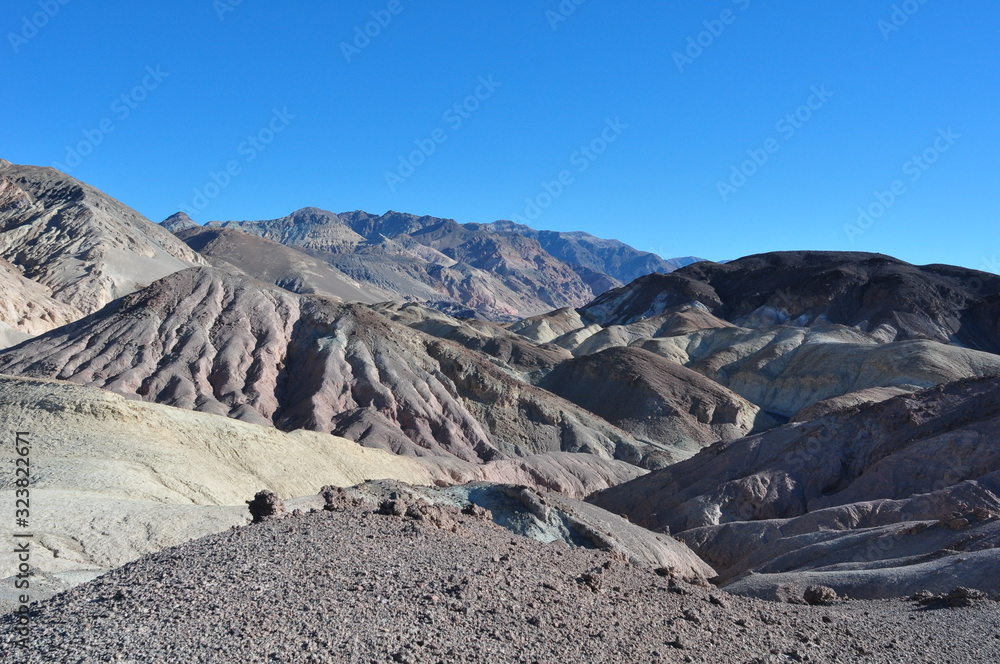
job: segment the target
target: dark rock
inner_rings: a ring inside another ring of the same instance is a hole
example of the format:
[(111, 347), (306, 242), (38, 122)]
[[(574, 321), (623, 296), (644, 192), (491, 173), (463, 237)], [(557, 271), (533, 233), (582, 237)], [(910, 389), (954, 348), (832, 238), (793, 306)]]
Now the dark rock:
[(286, 511), (284, 503), (276, 494), (268, 490), (262, 490), (255, 495), (254, 499), (250, 501), (246, 501), (251, 514), (253, 523), (260, 523), (272, 518), (278, 518), (285, 515)]
[(810, 586), (804, 591), (803, 598), (807, 604), (815, 606), (830, 605), (839, 599), (837, 593), (831, 588), (824, 586)]

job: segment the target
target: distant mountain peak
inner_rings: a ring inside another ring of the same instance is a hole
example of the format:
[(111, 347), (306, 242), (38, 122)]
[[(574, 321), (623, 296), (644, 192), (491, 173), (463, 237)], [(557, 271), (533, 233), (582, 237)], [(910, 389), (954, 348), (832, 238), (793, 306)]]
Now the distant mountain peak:
[(195, 222), (184, 212), (180, 211), (170, 216), (161, 222), (160, 226), (175, 234), (188, 229), (200, 226)]
[(295, 211), (288, 216), (291, 217), (310, 216), (329, 217), (338, 217), (338, 215), (332, 211), (314, 206), (306, 206)]

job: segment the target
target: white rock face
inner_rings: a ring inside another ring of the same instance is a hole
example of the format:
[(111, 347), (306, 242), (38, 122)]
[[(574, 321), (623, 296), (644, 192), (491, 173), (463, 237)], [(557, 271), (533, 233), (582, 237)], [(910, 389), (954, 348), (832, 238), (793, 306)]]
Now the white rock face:
[(0, 304), (0, 322), (8, 332), (7, 343), (0, 337), (0, 348), (14, 344), (30, 337), (69, 323), (82, 317), (82, 313), (74, 307), (55, 300), (47, 287), (23, 277), (19, 269), (0, 257), (0, 290), (3, 294)]

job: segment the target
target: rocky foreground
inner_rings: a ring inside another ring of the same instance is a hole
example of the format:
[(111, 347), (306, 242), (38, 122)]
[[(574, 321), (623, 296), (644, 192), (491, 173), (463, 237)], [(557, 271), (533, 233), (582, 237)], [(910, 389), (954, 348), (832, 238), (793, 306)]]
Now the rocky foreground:
[(148, 556), (42, 604), (33, 618), (30, 649), (15, 648), (12, 616), (0, 621), (0, 654), (20, 662), (669, 662), (988, 662), (1000, 658), (1000, 603), (975, 597), (936, 601), (833, 602), (817, 606), (772, 603), (737, 597), (674, 579), (668, 571), (632, 566), (609, 552), (519, 538), (489, 521), (483, 512), (387, 501), (376, 511), (337, 491), (324, 509), (242, 527)]

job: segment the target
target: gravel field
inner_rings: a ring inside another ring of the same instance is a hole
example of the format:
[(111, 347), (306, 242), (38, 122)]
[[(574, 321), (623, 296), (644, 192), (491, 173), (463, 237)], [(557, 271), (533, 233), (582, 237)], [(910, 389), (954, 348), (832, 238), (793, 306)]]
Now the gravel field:
[(914, 601), (838, 602), (825, 606), (781, 604), (741, 598), (673, 579), (669, 573), (631, 566), (609, 553), (523, 539), (482, 518), (439, 507), (415, 517), (374, 514), (371, 508), (344, 505), (339, 510), (302, 513), (239, 528), (150, 555), (43, 603), (32, 620), (29, 648), (16, 647), (12, 615), (0, 620), (0, 661), (56, 663), (127, 662), (680, 662), (991, 662), (1000, 660), (1000, 604), (985, 599), (963, 608), (927, 607)]

